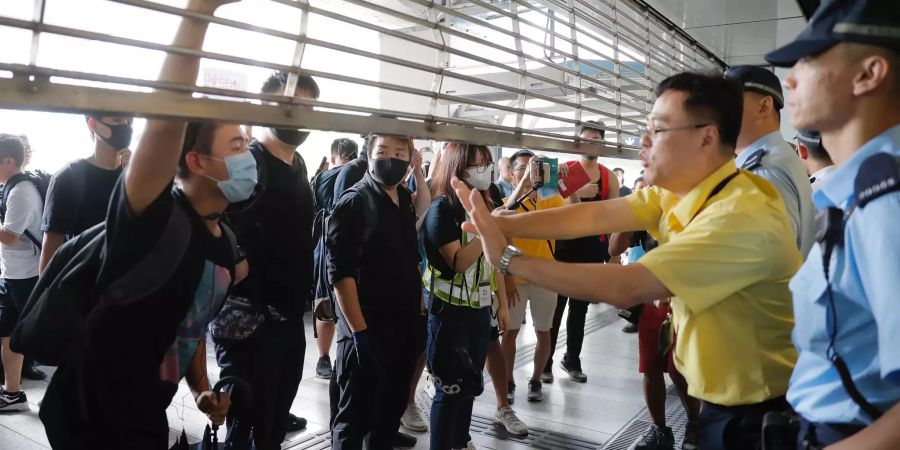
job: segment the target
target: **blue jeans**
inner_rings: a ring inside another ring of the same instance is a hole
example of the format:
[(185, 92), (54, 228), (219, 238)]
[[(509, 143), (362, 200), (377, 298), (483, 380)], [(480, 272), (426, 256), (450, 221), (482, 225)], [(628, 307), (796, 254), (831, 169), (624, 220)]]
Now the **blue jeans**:
[(469, 439), (469, 430), (475, 397), (483, 392), (483, 371), (490, 341), (491, 323), (491, 308), (476, 309), (456, 306), (432, 297), (430, 301), (430, 309), (428, 325), (427, 362), (435, 381), (436, 392), (431, 409), (431, 434), (430, 449), (435, 450), (447, 450), (453, 448), (465, 448)]

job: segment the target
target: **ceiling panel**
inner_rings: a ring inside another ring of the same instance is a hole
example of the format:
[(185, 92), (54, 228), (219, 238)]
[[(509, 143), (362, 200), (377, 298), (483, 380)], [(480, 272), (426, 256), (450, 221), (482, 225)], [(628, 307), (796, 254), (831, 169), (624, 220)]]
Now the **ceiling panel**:
[(765, 64), (763, 55), (780, 45), (793, 39), (806, 24), (796, 0), (647, 0), (647, 3), (683, 29), (695, 39), (730, 65), (743, 64)]

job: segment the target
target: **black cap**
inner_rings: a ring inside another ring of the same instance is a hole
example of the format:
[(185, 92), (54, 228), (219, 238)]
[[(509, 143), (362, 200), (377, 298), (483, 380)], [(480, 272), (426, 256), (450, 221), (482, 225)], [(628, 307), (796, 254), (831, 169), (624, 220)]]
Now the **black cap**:
[(852, 42), (879, 46), (896, 49), (900, 49), (900, 3), (896, 0), (824, 0), (806, 26), (793, 42), (767, 54), (764, 59), (776, 66), (793, 66), (799, 59), (824, 52), (836, 44), (842, 42)]
[(821, 136), (819, 132), (810, 130), (804, 130), (798, 129), (796, 138), (798, 142), (802, 144), (806, 147), (812, 150), (818, 150), (824, 153), (825, 151), (824, 147), (822, 144)]
[(744, 66), (734, 66), (725, 71), (725, 77), (739, 81), (745, 91), (751, 91), (764, 95), (773, 97), (776, 109), (782, 109), (784, 105), (784, 100), (781, 82), (773, 72), (758, 66), (742, 65)]

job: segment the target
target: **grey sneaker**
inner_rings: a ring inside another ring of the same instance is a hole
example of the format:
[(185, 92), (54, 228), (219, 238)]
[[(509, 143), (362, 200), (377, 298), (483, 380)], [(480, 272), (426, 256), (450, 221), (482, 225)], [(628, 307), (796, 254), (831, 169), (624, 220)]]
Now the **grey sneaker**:
[(552, 372), (552, 370), (548, 371), (544, 371), (541, 375), (540, 380), (544, 383), (551, 384), (554, 380), (554, 376)]
[(428, 431), (428, 425), (424, 420), (421, 412), (416, 404), (410, 403), (401, 418), (401, 425), (411, 431), (416, 432), (423, 433)]
[(517, 416), (513, 409), (507, 406), (496, 411), (494, 423), (503, 425), (508, 433), (518, 436), (528, 436), (528, 428)]
[(585, 383), (587, 380), (587, 375), (582, 371), (580, 361), (574, 361), (570, 362), (564, 357), (560, 363), (562, 368), (567, 371), (568, 374), (573, 381), (581, 383)]
[(543, 399), (542, 389), (542, 385), (541, 380), (529, 379), (529, 383), (528, 402), (541, 402)]
[(27, 398), (24, 392), (20, 392), (12, 394), (3, 390), (0, 394), (0, 412), (25, 411), (29, 409)]
[(634, 448), (634, 450), (672, 450), (674, 446), (674, 436), (670, 427), (659, 427), (652, 423), (645, 432)]
[(317, 363), (316, 370), (316, 376), (321, 379), (331, 379), (333, 370), (331, 361), (329, 355), (325, 355), (320, 357)]

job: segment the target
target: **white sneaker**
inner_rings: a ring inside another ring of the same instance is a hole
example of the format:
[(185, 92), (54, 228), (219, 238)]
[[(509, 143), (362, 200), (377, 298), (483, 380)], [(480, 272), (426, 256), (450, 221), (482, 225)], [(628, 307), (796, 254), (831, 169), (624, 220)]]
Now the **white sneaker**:
[(416, 404), (412, 403), (408, 405), (406, 410), (401, 418), (401, 425), (411, 431), (422, 433), (428, 431), (428, 425), (424, 420), (421, 412)]
[(502, 424), (508, 433), (518, 436), (524, 436), (528, 435), (528, 428), (517, 416), (511, 407), (505, 407), (496, 411), (494, 423), (497, 424)]

